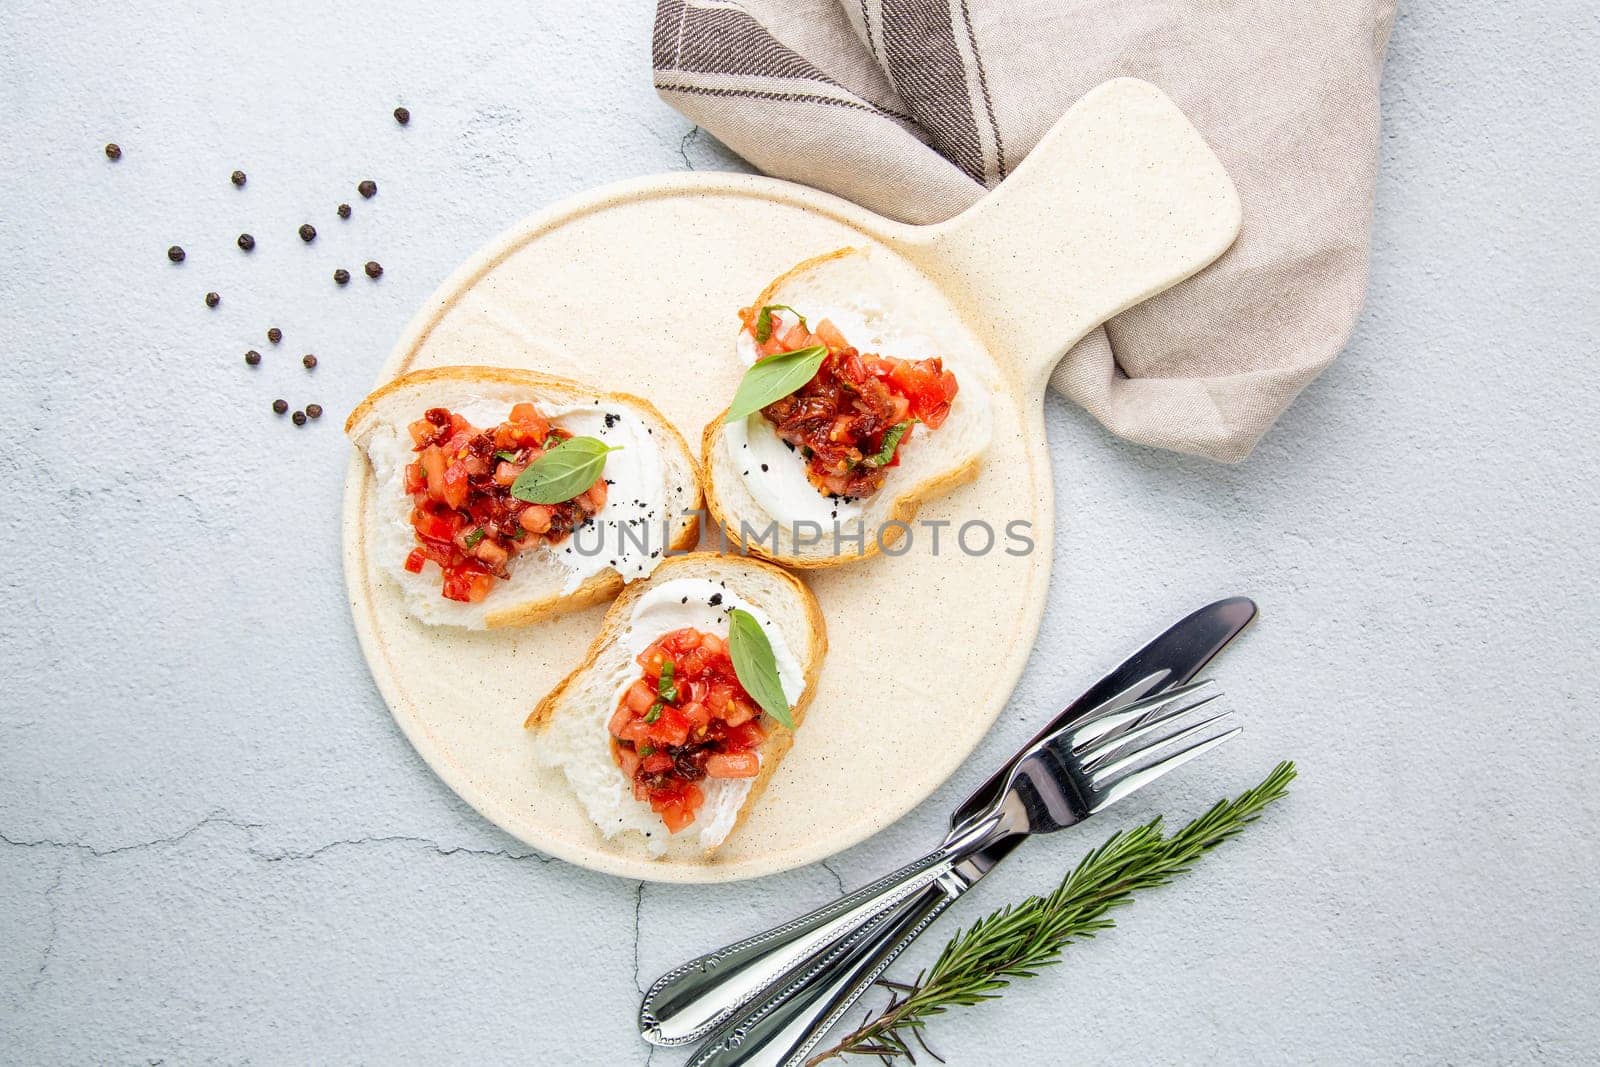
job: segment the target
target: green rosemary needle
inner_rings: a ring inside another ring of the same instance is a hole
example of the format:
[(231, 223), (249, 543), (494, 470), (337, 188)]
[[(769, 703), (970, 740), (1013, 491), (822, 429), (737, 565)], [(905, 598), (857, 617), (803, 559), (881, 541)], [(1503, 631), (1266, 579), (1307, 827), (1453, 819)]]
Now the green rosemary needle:
[(834, 1046), (810, 1059), (809, 1065), (845, 1055), (876, 1056), (888, 1063), (901, 1057), (915, 1063), (911, 1040), (929, 1052), (922, 1035), (928, 1020), (955, 1007), (969, 1007), (998, 997), (1013, 979), (1033, 976), (1038, 968), (1058, 962), (1064, 947), (1115, 926), (1108, 912), (1131, 901), (1136, 892), (1166, 884), (1210, 850), (1243, 830), (1269, 805), (1284, 796), (1296, 773), (1293, 762), (1282, 762), (1255, 788), (1221, 802), (1170, 837), (1163, 836), (1160, 818), (1132, 830), (1115, 833), (1081, 860), (1052, 893), (1027, 899), (986, 916), (952, 938), (930, 969), (910, 984), (882, 981), (891, 996), (887, 1006)]

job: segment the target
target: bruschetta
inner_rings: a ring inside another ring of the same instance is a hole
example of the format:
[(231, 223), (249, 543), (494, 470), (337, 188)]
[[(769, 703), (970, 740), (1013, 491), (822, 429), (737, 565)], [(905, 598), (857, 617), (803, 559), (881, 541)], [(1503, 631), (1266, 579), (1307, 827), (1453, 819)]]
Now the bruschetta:
[(366, 548), (381, 570), (401, 588), (408, 611), (425, 623), (481, 629), (516, 625), (613, 598), (630, 581), (647, 577), (670, 552), (686, 550), (697, 540), (700, 497), (697, 466), (682, 436), (646, 400), (528, 371), (476, 366), (454, 366), (411, 372), (377, 389), (351, 413), (345, 431), (369, 461), (374, 477), (365, 512)]
[(755, 559), (694, 552), (662, 562), (648, 581), (632, 584), (612, 605), (583, 663), (533, 709), (524, 725), (537, 732), (535, 751), (541, 764), (561, 770), (598, 832), (608, 839), (630, 832), (642, 835), (650, 854), (659, 856), (676, 837), (711, 855), (744, 820), (788, 751), (814, 691), (828, 643), (822, 615), (811, 592), (790, 573)]
[(867, 558), (897, 543), (922, 502), (974, 478), (991, 433), (985, 358), (978, 343), (943, 302), (890, 273), (872, 249), (846, 248), (804, 261), (771, 283), (740, 315), (734, 350), (748, 368), (731, 406), (706, 427), (701, 444), (707, 506), (729, 540), (748, 552), (791, 567), (827, 567)]

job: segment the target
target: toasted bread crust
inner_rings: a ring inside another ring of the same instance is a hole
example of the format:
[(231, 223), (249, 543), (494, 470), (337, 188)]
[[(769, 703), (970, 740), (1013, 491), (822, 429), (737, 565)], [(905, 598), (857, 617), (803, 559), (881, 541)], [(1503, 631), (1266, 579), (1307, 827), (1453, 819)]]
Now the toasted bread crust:
[[(698, 510), (703, 498), (702, 486), (706, 480), (685, 439), (673, 423), (647, 399), (630, 394), (599, 389), (584, 382), (516, 368), (469, 365), (453, 365), (409, 372), (389, 381), (369, 394), (351, 413), (344, 426), (346, 434), (361, 443), (359, 436), (376, 416), (377, 407), (392, 394), (406, 388), (442, 382), (489, 383), (527, 389), (533, 392), (570, 391), (639, 408), (665, 433), (664, 448), (677, 448), (687, 458), (695, 483), (690, 519), (669, 544), (668, 552), (683, 552), (698, 542), (700, 527)], [(608, 571), (587, 577), (575, 590), (486, 611), (483, 623), (488, 630), (525, 625), (550, 616), (613, 599), (626, 584), (616, 571)]]
[(775, 302), (777, 293), (785, 283), (826, 262), (851, 255), (863, 253), (864, 249), (854, 246), (846, 246), (826, 253), (822, 253), (804, 260), (780, 274), (761, 291), (754, 306), (758, 308)]
[[(790, 588), (805, 611), (805, 628), (809, 639), (804, 658), (804, 688), (799, 701), (790, 711), (796, 730), (801, 726), (817, 684), (828, 645), (825, 622), (816, 598), (798, 577), (761, 560), (696, 551), (664, 560), (649, 578), (632, 583), (610, 606), (599, 630), (580, 664), (534, 707), (523, 722), (526, 729), (538, 729), (548, 721), (569, 690), (593, 668), (601, 653), (619, 638), (631, 617), (633, 604), (654, 581), (698, 576), (712, 563), (756, 568)], [(729, 837), (741, 827), (793, 743), (793, 731), (777, 725), (758, 749), (762, 766), (740, 808)], [(705, 850), (708, 857), (716, 850)]]

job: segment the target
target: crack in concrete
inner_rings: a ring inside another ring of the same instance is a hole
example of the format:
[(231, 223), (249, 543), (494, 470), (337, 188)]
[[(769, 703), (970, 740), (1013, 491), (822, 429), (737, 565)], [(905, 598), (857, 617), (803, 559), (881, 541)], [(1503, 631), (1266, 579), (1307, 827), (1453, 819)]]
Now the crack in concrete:
[(641, 998), (646, 994), (639, 975), (640, 961), (641, 915), (645, 883), (641, 880), (635, 886), (635, 906), (633, 928), (633, 978), (635, 987)]
[(27, 986), (27, 992), (30, 997), (37, 992), (45, 977), (50, 962), (53, 957), (59, 929), (59, 919), (56, 895), (64, 882), (66, 870), (66, 864), (64, 860), (58, 867), (54, 881), (43, 893), (47, 906), (47, 914), (48, 918), (45, 943), (37, 967)]
[(687, 150), (690, 144), (694, 142), (701, 131), (700, 127), (694, 125), (679, 141), (679, 153), (686, 168), (692, 171), (696, 169), (689, 156)]
[[(371, 835), (363, 837), (330, 841), (307, 850), (284, 850), (272, 851), (250, 844), (244, 851), (269, 863), (291, 860), (312, 860), (334, 849), (378, 844), (403, 843), (424, 846), (443, 856), (459, 854), (495, 856), (515, 861), (531, 859), (542, 864), (551, 862), (551, 858), (534, 851), (514, 851), (508, 848), (491, 849), (446, 845), (428, 838), (411, 835)], [(223, 825), (246, 831), (265, 830), (266, 824), (246, 821), (220, 811), (205, 816), (191, 826), (177, 833), (149, 840), (102, 848), (85, 842), (47, 838), (19, 839), (0, 832), (0, 843), (16, 847), (57, 849), (79, 851), (96, 859), (179, 843), (210, 825)]]
[(13, 838), (0, 831), (0, 843), (18, 847), (67, 849), (80, 851), (99, 858), (179, 843), (209, 825), (216, 824), (226, 825), (245, 830), (261, 829), (265, 824), (245, 822), (224, 812), (217, 811), (207, 815), (191, 826), (173, 835), (106, 848), (101, 848), (84, 842), (44, 838), (31, 840)]
[(305, 851), (282, 850), (271, 852), (252, 846), (247, 851), (270, 863), (289, 861), (313, 860), (328, 852), (336, 849), (377, 844), (402, 843), (423, 846), (442, 856), (461, 854), (481, 856), (496, 856), (515, 861), (531, 859), (542, 864), (551, 862), (551, 858), (532, 851), (512, 851), (508, 849), (485, 849), (466, 846), (447, 846), (428, 838), (408, 835), (375, 835), (358, 838), (334, 840)]
[[(642, 1002), (645, 992), (640, 975), (641, 914), (644, 897), (645, 882), (641, 880), (635, 886), (635, 906), (633, 928), (633, 981)], [(648, 1067), (652, 1064), (656, 1046), (650, 1045), (644, 1063)]]
[(820, 865), (832, 875), (836, 881), (839, 893), (842, 897), (847, 892), (845, 882), (842, 876), (827, 860), (820, 861)]
[[(217, 810), (177, 833), (148, 840), (109, 847), (98, 847), (86, 842), (48, 838), (20, 839), (0, 832), (0, 843), (14, 847), (48, 849), (97, 859), (177, 844), (211, 825), (225, 825), (248, 833), (265, 828), (265, 824), (246, 821)], [(244, 848), (246, 853), (270, 864), (290, 860), (312, 860), (334, 849), (375, 844), (398, 843), (425, 846), (443, 857), (463, 853), (470, 855), (497, 856), (514, 861), (531, 859), (542, 864), (549, 863), (551, 858), (532, 851), (524, 852), (507, 849), (483, 849), (464, 846), (448, 846), (424, 837), (401, 835), (373, 836), (328, 842), (310, 850), (270, 852), (251, 843)], [(46, 937), (39, 961), (27, 985), (27, 996), (33, 996), (42, 984), (54, 955), (60, 930), (60, 913), (58, 895), (65, 881), (68, 861), (64, 858), (60, 863), (53, 881), (42, 893), (47, 905)], [(635, 924), (635, 982), (638, 983), (638, 913), (636, 905)], [(639, 883), (641, 902), (643, 883)]]

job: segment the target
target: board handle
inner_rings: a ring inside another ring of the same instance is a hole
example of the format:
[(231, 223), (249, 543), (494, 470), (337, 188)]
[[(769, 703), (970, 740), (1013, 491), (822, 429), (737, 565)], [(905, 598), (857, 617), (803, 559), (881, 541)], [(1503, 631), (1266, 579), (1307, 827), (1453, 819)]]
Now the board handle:
[(1057, 122), (1013, 173), (977, 204), (945, 223), (908, 229), (896, 247), (940, 284), (1003, 363), (1009, 364), (1029, 394), (1041, 395), (1046, 379), (1062, 355), (1097, 324), (1196, 273), (1224, 252), (1238, 234), (1242, 213), (1234, 185), (1198, 131), (1168, 97), (1148, 82), (1126, 78), (1106, 82), (1086, 94)]

